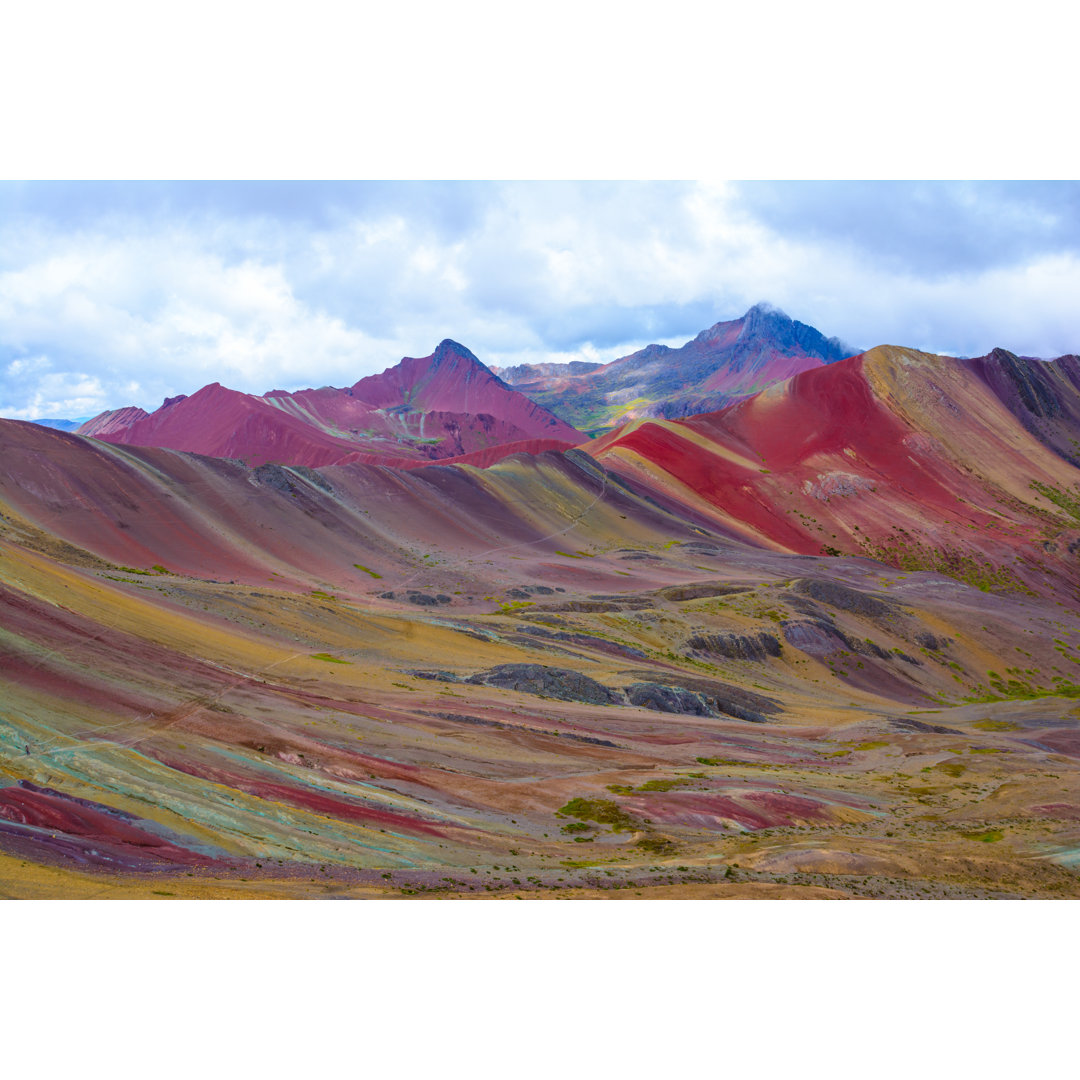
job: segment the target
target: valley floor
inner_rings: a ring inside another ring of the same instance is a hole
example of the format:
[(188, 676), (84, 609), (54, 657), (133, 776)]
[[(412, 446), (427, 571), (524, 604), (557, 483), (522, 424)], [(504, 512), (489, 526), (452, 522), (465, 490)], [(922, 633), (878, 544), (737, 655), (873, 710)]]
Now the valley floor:
[(1080, 662), (1080, 621), (1069, 607), (1021, 593), (991, 594), (933, 574), (896, 572), (869, 560), (772, 555), (710, 540), (648, 541), (505, 569), (453, 568), (461, 590), (441, 594), (415, 575), (373, 583), (368, 595), (234, 583), (88, 564), (6, 538), (0, 544), (4, 692), (0, 728), (0, 896), (12, 898), (763, 898), (1063, 898), (1080, 896), (1080, 713), (1073, 673)]

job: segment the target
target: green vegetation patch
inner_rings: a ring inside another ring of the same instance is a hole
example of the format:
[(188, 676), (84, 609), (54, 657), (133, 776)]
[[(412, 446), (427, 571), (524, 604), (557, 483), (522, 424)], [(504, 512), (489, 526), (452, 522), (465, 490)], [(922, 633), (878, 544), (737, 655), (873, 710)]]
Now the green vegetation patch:
[(688, 778), (673, 778), (669, 779), (657, 779), (648, 781), (638, 787), (636, 791), (643, 792), (655, 792), (653, 791), (665, 792), (692, 783), (692, 780)]
[(704, 778), (704, 774), (699, 774), (688, 777), (649, 780), (636, 788), (629, 785), (608, 785), (606, 789), (614, 794), (625, 795), (644, 792), (665, 792), (692, 783), (694, 779)]
[(312, 658), (327, 662), (339, 664), (348, 664), (352, 662), (334, 656), (327, 653), (318, 653), (312, 654)]
[(1054, 486), (1036, 481), (1030, 482), (1030, 488), (1056, 505), (1063, 510), (1076, 521), (1080, 522), (1080, 497), (1075, 493), (1063, 490)]
[(944, 575), (986, 592), (1021, 592), (1034, 595), (1010, 567), (996, 566), (989, 560), (948, 547), (935, 548), (921, 542), (903, 528), (898, 528), (878, 545), (863, 539), (864, 552), (870, 557), (898, 569), (911, 572), (932, 572)]
[(616, 803), (610, 800), (576, 798), (571, 800), (557, 812), (559, 814), (610, 826), (614, 832), (635, 831), (641, 828), (644, 822), (628, 813)]
[(677, 849), (676, 844), (669, 838), (658, 835), (651, 835), (642, 837), (634, 843), (636, 847), (648, 852), (661, 855), (674, 853)]
[(1004, 720), (998, 720), (986, 718), (973, 723), (972, 727), (981, 731), (991, 732), (1012, 731), (1021, 730), (1022, 726), (1012, 721)]
[(960, 833), (964, 838), (987, 843), (1000, 841), (1004, 838), (1004, 834), (1001, 830), (995, 829), (986, 829), (981, 831), (965, 832)]
[[(767, 762), (711, 757), (697, 757), (696, 762), (714, 767), (730, 767), (749, 768), (765, 770), (783, 770), (786, 766)], [(841, 751), (845, 754), (849, 751)]]
[(368, 574), (372, 577), (376, 579), (382, 578), (382, 575), (367, 567), (357, 563), (354, 567)]
[(967, 771), (964, 764), (957, 762), (942, 762), (933, 767), (951, 777), (956, 778)]
[[(1080, 698), (1080, 686), (1063, 680), (1057, 682), (1050, 688), (1036, 686), (1015, 676), (1019, 669), (1009, 669), (1014, 672), (1013, 676), (1007, 679), (994, 672), (987, 672), (992, 687), (1000, 699), (1015, 700), (1032, 700), (1047, 697), (1059, 696), (1069, 698)], [(981, 730), (1006, 730), (983, 728)]]
[(535, 601), (516, 600), (511, 600), (498, 606), (497, 614), (509, 614), (535, 605)]

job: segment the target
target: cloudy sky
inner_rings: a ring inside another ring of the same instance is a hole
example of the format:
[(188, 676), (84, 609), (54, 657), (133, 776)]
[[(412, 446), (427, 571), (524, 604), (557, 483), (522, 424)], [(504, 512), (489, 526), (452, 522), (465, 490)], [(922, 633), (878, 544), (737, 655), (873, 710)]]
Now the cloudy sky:
[(409, 356), (427, 355), (446, 336), (462, 342), (489, 364), (618, 357), (653, 341), (679, 345), (716, 321), (735, 317), (762, 300), (861, 349), (887, 342), (960, 355), (980, 355), (997, 346), (1043, 358), (1080, 350), (1080, 187), (1074, 183), (717, 183), (631, 182), (537, 183), (1, 183), (0, 191), (0, 415), (22, 419), (80, 417), (132, 403), (152, 410), (166, 397), (215, 381), (249, 392), (351, 383)]

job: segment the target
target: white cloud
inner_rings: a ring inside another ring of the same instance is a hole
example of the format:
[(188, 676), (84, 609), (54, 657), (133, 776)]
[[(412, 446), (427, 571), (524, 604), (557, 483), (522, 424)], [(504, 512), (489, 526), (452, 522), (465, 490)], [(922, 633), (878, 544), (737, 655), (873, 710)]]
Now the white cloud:
[(51, 362), (46, 356), (35, 356), (17, 359), (10, 362), (5, 369), (5, 374), (11, 378), (24, 377), (34, 372), (45, 372), (51, 367)]
[(38, 377), (30, 387), (23, 406), (9, 410), (5, 415), (18, 419), (71, 419), (79, 416), (94, 415), (109, 406), (106, 391), (98, 377), (82, 372), (49, 372)]
[[(571, 359), (610, 360), (653, 341), (677, 345), (718, 319), (735, 317), (756, 301), (771, 300), (793, 316), (862, 347), (887, 342), (973, 355), (997, 345), (1039, 356), (1080, 349), (1080, 320), (1074, 303), (1080, 284), (1080, 254), (1067, 245), (1031, 251), (1017, 240), (1023, 204), (1008, 218), (1009, 244), (993, 246), (993, 263), (970, 265), (975, 244), (946, 274), (940, 252), (932, 273), (906, 257), (902, 231), (885, 229), (857, 244), (843, 230), (844, 206), (831, 206), (828, 231), (786, 228), (776, 213), (758, 213), (739, 185), (556, 184), (385, 186), (323, 217), (247, 214), (218, 208), (203, 192), (199, 211), (100, 209), (71, 222), (56, 217), (10, 215), (0, 234), (0, 416), (77, 415), (132, 403), (154, 409), (163, 398), (215, 381), (251, 392), (353, 382), (408, 355), (425, 355), (445, 336), (460, 340), (484, 360), (501, 365)], [(952, 231), (989, 227), (977, 185), (946, 204), (949, 215), (971, 214)], [(857, 206), (863, 223), (871, 218), (865, 197)]]

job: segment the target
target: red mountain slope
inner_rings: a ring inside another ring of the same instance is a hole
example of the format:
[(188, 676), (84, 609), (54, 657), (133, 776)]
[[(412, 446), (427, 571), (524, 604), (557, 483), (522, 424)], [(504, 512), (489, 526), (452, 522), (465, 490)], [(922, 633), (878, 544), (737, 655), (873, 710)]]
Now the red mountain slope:
[[(1060, 429), (1048, 428), (1044, 438), (1033, 432), (1035, 416), (1016, 392), (1000, 358), (961, 361), (885, 346), (830, 366), (809, 371), (724, 410), (679, 421), (636, 421), (590, 444), (590, 454), (626, 480), (664, 492), (758, 545), (807, 554), (866, 554), (907, 570), (936, 570), (980, 587), (1051, 588), (1051, 579), (1076, 577), (1073, 561), (1047, 558), (1080, 545), (1079, 473), (1054, 447)], [(1064, 418), (1080, 406), (1080, 391), (1058, 368), (1076, 368), (1069, 358), (1051, 364), (1006, 357), (1005, 367), (1021, 365), (1027, 384), (1046, 388), (1041, 398), (1027, 395), (1038, 407)]]
[(90, 437), (107, 438), (111, 435), (125, 430), (135, 423), (149, 416), (145, 410), (134, 406), (130, 406), (106, 411), (77, 427), (78, 433)]
[(540, 439), (573, 445), (582, 441), (584, 435), (497, 379), (467, 348), (445, 340), (430, 357), (408, 358), (382, 374), (363, 379), (350, 389), (321, 388), (295, 392), (273, 391), (261, 397), (230, 390), (215, 383), (190, 396), (170, 399), (151, 415), (134, 408), (102, 414), (77, 429), (77, 433), (127, 445), (154, 446), (244, 460), (251, 464), (277, 463), (315, 467), (342, 461), (390, 461), (399, 466), (476, 453), (489, 454), (500, 445)]

